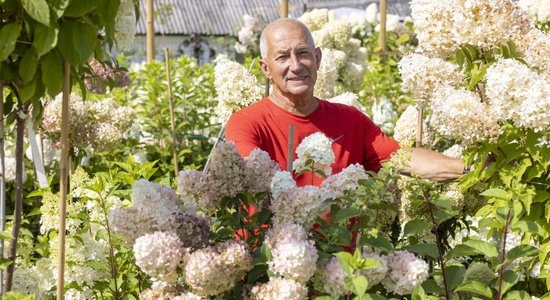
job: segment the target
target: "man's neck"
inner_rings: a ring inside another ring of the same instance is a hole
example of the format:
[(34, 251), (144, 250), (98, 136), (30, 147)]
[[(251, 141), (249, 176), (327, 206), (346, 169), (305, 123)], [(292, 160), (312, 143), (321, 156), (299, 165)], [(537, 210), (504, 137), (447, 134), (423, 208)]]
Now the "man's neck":
[(269, 99), (274, 103), (285, 110), (295, 115), (302, 116), (307, 116), (314, 112), (318, 105), (318, 101), (312, 95), (304, 98), (295, 98), (291, 99), (274, 92), (275, 93), (270, 94)]

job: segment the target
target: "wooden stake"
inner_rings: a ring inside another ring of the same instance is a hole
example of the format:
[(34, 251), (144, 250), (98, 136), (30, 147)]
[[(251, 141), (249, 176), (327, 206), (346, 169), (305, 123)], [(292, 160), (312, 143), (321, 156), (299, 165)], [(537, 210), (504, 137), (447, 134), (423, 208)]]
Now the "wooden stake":
[(153, 0), (147, 0), (146, 7), (146, 34), (147, 56), (147, 63), (149, 63), (154, 60), (155, 55), (154, 52), (154, 34), (155, 36), (154, 27), (154, 13)]
[(387, 5), (387, 0), (380, 0), (380, 22), (379, 41), (379, 45), (380, 51), (385, 52), (386, 50), (386, 25)]
[(287, 18), (288, 16), (288, 0), (282, 0), (281, 5), (281, 17), (283, 18)]
[(64, 279), (65, 257), (66, 224), (66, 209), (68, 186), (68, 146), (69, 126), (69, 101), (71, 85), (70, 80), (70, 65), (66, 59), (63, 63), (64, 71), (62, 107), (61, 142), (60, 177), (60, 201), (59, 210), (58, 251), (59, 255), (58, 260), (57, 297), (57, 299), (64, 299)]
[(166, 76), (168, 84), (168, 92), (169, 104), (170, 116), (172, 136), (173, 152), (173, 156), (175, 176), (177, 179), (179, 171), (178, 168), (177, 144), (175, 124), (174, 109), (171, 78), (170, 74), (169, 57), (169, 49), (165, 47), (165, 60)]
[(288, 172), (292, 172), (294, 156), (294, 125), (290, 123), (289, 128), (288, 146), (287, 151), (287, 170)]
[(424, 103), (423, 101), (419, 101), (417, 106), (418, 108), (417, 128), (416, 135), (416, 147), (422, 147), (423, 124), (423, 119)]

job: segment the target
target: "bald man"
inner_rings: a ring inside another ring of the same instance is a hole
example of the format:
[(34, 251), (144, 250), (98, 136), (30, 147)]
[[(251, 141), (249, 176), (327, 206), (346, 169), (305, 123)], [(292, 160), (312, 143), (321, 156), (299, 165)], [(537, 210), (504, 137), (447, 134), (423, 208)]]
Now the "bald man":
[[(228, 122), (226, 130), (226, 139), (234, 141), (240, 154), (245, 158), (254, 149), (259, 148), (269, 153), (270, 157), (279, 163), (282, 169), (287, 168), (287, 148), (289, 136), (289, 126), (294, 124), (294, 141), (295, 148), (307, 136), (316, 132), (321, 132), (335, 141), (333, 145), (336, 161), (332, 166), (334, 174), (351, 164), (360, 163), (368, 170), (377, 172), (381, 166), (381, 162), (389, 159), (394, 152), (399, 149), (398, 143), (384, 134), (368, 117), (354, 108), (346, 105), (333, 103), (314, 97), (314, 89), (322, 56), (320, 48), (316, 48), (311, 34), (306, 26), (298, 20), (283, 18), (269, 24), (262, 32), (260, 44), (261, 56), (259, 63), (264, 74), (272, 82), (272, 90), (269, 96), (233, 114)], [(435, 152), (415, 147), (412, 153), (409, 167), (401, 171), (405, 174), (414, 173), (424, 178), (440, 181), (454, 180), (464, 173), (463, 160), (447, 157)], [(298, 185), (314, 184), (319, 185), (323, 179), (308, 172), (296, 178)]]

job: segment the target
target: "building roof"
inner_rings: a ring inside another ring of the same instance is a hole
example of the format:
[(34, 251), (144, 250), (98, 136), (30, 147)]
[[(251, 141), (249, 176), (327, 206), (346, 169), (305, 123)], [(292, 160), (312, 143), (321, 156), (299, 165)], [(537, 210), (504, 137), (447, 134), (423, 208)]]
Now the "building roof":
[[(213, 35), (218, 36), (231, 35), (235, 36), (243, 24), (243, 16), (246, 14), (257, 17), (261, 24), (266, 24), (272, 22), (280, 17), (280, 0), (154, 0), (155, 18), (154, 26), (156, 34), (169, 35)], [(304, 0), (289, 0), (289, 15), (292, 17), (299, 17), (304, 11)], [(137, 34), (146, 34), (146, 0), (141, 0), (140, 11), (141, 16), (137, 25)]]
[[(281, 0), (154, 0), (155, 16), (154, 26), (156, 34), (165, 35), (193, 35), (236, 36), (243, 24), (243, 16), (247, 14), (258, 18), (261, 24), (267, 24), (279, 18)], [(363, 9), (372, 3), (379, 3), (379, 0), (289, 0), (289, 17), (299, 17), (307, 10), (318, 8), (326, 8), (333, 9), (345, 7)], [(407, 0), (388, 0), (387, 8), (389, 14), (396, 14), (401, 17), (410, 16), (411, 10)], [(146, 32), (146, 0), (140, 0), (140, 17), (137, 24), (137, 34), (143, 36)]]

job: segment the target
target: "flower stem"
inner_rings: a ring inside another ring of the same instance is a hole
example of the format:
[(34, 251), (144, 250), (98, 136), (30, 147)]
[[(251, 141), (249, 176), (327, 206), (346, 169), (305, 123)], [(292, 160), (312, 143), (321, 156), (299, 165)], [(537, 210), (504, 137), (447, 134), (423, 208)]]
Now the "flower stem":
[(109, 248), (109, 252), (111, 267), (111, 272), (113, 277), (114, 283), (114, 299), (119, 299), (118, 291), (117, 278), (116, 266), (113, 248), (113, 243), (112, 241), (110, 225), (109, 225), (107, 209), (105, 203), (105, 201), (102, 196), (100, 191), (96, 192), (98, 193), (105, 219), (105, 225), (108, 235)]
[[(502, 292), (503, 272), (504, 264), (506, 253), (506, 245), (507, 233), (508, 229), (511, 210), (510, 208), (509, 210), (506, 217), (505, 225), (503, 230), (503, 234), (502, 251), (499, 272), (499, 284), (498, 295), (497, 299), (500, 300), (502, 299)], [(513, 198), (512, 200), (512, 207), (513, 205)]]

